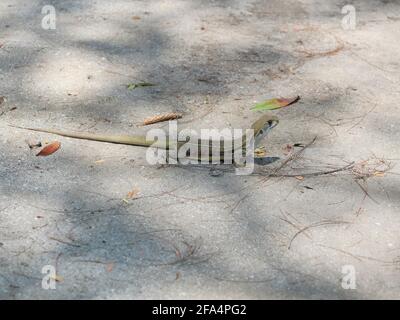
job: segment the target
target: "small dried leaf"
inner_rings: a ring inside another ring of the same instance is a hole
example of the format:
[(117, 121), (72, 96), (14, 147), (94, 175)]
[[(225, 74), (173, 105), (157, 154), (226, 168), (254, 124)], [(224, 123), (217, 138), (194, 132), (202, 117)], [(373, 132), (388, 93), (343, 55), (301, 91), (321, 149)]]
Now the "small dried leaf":
[(134, 188), (132, 191), (128, 192), (128, 193), (125, 199), (130, 199), (135, 198), (138, 194), (140, 190), (138, 188)]
[(297, 176), (295, 177), (296, 179), (302, 181), (300, 180), (304, 180), (304, 177), (302, 176)]
[(135, 20), (139, 20), (142, 18), (139, 16), (132, 16), (132, 19)]
[(105, 160), (103, 159), (99, 159), (101, 160), (97, 160), (93, 163), (97, 164), (100, 164), (105, 162)]
[(182, 114), (178, 113), (167, 113), (165, 114), (159, 115), (148, 118), (143, 121), (142, 125), (147, 125), (165, 121), (178, 119), (182, 118)]
[(61, 143), (57, 141), (55, 141), (51, 143), (43, 148), (36, 156), (48, 156), (54, 153), (61, 147)]
[(251, 110), (272, 110), (288, 106), (296, 102), (300, 99), (300, 95), (292, 98), (277, 98), (271, 99), (261, 103), (256, 104)]

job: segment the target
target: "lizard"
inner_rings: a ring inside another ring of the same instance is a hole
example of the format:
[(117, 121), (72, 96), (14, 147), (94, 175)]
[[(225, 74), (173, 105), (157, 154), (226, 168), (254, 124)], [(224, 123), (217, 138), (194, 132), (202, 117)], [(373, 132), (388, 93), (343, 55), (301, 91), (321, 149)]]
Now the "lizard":
[[(173, 146), (169, 139), (162, 141), (153, 138), (149, 139), (144, 135), (116, 135), (96, 134), (84, 132), (78, 132), (66, 131), (55, 129), (35, 128), (11, 125), (11, 127), (33, 131), (47, 133), (71, 138), (118, 144), (139, 146), (146, 147), (153, 147), (170, 150)], [(250, 126), (253, 131), (253, 137), (255, 141), (255, 148), (262, 139), (266, 136), (268, 132), (278, 124), (279, 120), (276, 116), (265, 114), (260, 117)], [(220, 141), (221, 147), (219, 160), (222, 161), (223, 157), (226, 152), (233, 152), (241, 149), (245, 150), (247, 136), (244, 133), (237, 143)], [(196, 148), (209, 147), (211, 141), (205, 140), (198, 140), (196, 144)], [(193, 143), (185, 141), (176, 141), (178, 151), (183, 145)], [(197, 159), (202, 160), (201, 155), (197, 155)], [(226, 145), (230, 145), (229, 150)], [(208, 155), (209, 159), (212, 155)]]

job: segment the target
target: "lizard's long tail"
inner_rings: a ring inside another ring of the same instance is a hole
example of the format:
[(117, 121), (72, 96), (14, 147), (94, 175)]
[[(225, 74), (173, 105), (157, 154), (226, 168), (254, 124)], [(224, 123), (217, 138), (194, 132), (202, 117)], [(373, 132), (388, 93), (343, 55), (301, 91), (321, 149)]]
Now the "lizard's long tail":
[(153, 145), (154, 140), (147, 140), (145, 136), (141, 136), (137, 135), (136, 136), (120, 135), (101, 135), (88, 133), (74, 132), (67, 132), (59, 130), (53, 129), (46, 129), (23, 127), (20, 126), (8, 125), (12, 127), (28, 130), (47, 133), (54, 134), (66, 137), (80, 139), (112, 143), (128, 145), (142, 146), (147, 147)]

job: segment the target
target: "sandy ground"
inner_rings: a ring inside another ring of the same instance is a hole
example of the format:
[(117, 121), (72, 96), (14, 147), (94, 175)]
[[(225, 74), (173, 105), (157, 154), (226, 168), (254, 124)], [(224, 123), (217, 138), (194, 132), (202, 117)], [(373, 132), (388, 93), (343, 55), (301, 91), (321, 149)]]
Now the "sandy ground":
[[(249, 299), (339, 299), (400, 298), (399, 256), (400, 249), (399, 144), (400, 6), (397, 1), (355, 0), (356, 30), (343, 30), (341, 9), (347, 1), (302, 0), (204, 1), (53, 0), (57, 18), (55, 30), (43, 30), (41, 9), (49, 2), (36, 0), (1, 0), (0, 5), (0, 95), (7, 99), (0, 107), (0, 294), (1, 299), (63, 298), (112, 299), (190, 298)], [(301, 95), (298, 104), (274, 112), (282, 120), (265, 141), (268, 155), (281, 157), (280, 161), (256, 170), (271, 170), (282, 165), (287, 157), (286, 146), (318, 139), (295, 161), (288, 162), (278, 173), (303, 176), (267, 178), (258, 176), (238, 176), (230, 172), (215, 177), (207, 167), (152, 166), (146, 162), (146, 149), (58, 137), (11, 128), (8, 124), (58, 128), (99, 133), (144, 133), (146, 128), (136, 127), (144, 118), (165, 112), (183, 112), (181, 127), (204, 128), (246, 128), (261, 114), (249, 110), (256, 102), (275, 97), (289, 97)], [(44, 142), (58, 139), (62, 144), (61, 150), (48, 157), (36, 157), (26, 144), (25, 139)], [(43, 266), (56, 268), (56, 290), (42, 288)], [(354, 161), (354, 169), (323, 176), (305, 176), (305, 172), (326, 171), (344, 166)], [(127, 90), (126, 83), (151, 82), (156, 86)], [(139, 191), (132, 199), (122, 201), (132, 189)]]

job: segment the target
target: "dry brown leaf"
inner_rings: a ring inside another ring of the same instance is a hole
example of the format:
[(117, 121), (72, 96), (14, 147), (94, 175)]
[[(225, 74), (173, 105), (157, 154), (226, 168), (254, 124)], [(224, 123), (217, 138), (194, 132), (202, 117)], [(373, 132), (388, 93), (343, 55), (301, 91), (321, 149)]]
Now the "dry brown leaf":
[(131, 199), (136, 198), (136, 197), (138, 194), (140, 190), (138, 188), (134, 188), (132, 191), (128, 192), (125, 198), (126, 199)]
[(165, 114), (159, 115), (148, 118), (143, 121), (142, 125), (147, 125), (165, 121), (178, 119), (182, 118), (182, 114), (178, 113), (167, 113)]
[(304, 180), (304, 177), (302, 176), (295, 176), (296, 179), (302, 181), (300, 180)]
[(272, 110), (284, 107), (286, 107), (295, 103), (300, 100), (300, 96), (295, 96), (297, 97), (287, 98), (277, 98), (271, 99), (257, 104), (250, 110)]
[(57, 141), (55, 141), (51, 143), (43, 148), (36, 156), (48, 156), (54, 153), (61, 147), (61, 143)]
[(125, 203), (129, 203), (128, 200), (130, 199), (137, 198), (137, 194), (138, 195), (140, 191), (139, 188), (135, 188), (131, 191), (129, 191), (124, 199), (121, 200), (125, 202)]
[(142, 18), (139, 16), (132, 16), (132, 19), (135, 20), (139, 20)]

